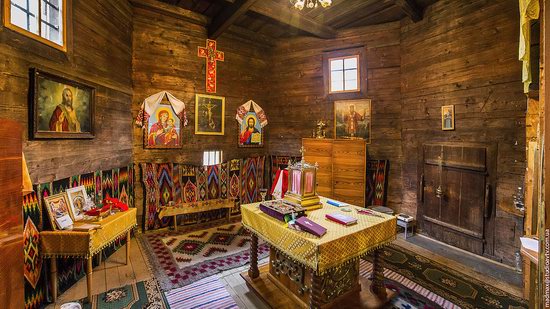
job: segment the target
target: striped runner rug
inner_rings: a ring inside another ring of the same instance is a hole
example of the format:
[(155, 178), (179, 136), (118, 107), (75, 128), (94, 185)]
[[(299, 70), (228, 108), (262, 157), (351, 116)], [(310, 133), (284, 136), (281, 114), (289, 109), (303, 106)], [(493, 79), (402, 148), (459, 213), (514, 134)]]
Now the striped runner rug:
[(219, 280), (218, 276), (211, 276), (186, 286), (165, 292), (165, 297), (170, 308), (175, 309), (224, 309), (239, 308), (225, 287), (223, 283)]
[[(446, 309), (460, 309), (460, 307), (440, 296), (427, 289), (422, 286), (399, 274), (389, 269), (385, 268), (384, 272), (384, 276), (386, 280), (386, 285), (388, 288), (388, 281), (396, 282), (425, 298)], [(373, 264), (365, 260), (361, 260), (360, 265), (360, 276), (364, 277), (369, 278), (372, 273), (373, 268)], [(401, 295), (398, 295), (394, 300), (394, 304), (403, 302), (401, 299)], [(414, 307), (403, 306), (403, 308), (412, 308)]]

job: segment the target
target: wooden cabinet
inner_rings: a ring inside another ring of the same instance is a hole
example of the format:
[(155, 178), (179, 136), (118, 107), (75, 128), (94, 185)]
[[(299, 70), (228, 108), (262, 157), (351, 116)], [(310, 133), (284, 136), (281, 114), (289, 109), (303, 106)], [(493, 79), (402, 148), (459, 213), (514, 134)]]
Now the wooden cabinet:
[(302, 142), (305, 152), (305, 160), (310, 163), (318, 163), (319, 167), (317, 175), (317, 191), (319, 195), (331, 198), (360, 206), (365, 206), (366, 196), (366, 177), (367, 153), (366, 142), (361, 140), (346, 140), (320, 139), (304, 138)]
[(0, 308), (24, 308), (24, 287), (23, 262), (24, 258), (23, 249), (22, 191), (22, 155), (21, 126), (13, 121), (1, 120), (0, 133), (0, 262)]

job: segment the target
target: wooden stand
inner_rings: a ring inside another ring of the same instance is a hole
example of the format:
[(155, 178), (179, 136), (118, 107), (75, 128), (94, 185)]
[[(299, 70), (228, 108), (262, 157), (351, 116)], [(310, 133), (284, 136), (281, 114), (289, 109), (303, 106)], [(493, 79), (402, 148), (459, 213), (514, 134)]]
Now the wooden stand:
[[(52, 295), (52, 299), (55, 304), (58, 295), (57, 276), (57, 257), (50, 257), (50, 282)], [(87, 294), (87, 299), (90, 304), (92, 301), (92, 295), (93, 273), (93, 256), (90, 256), (86, 261), (86, 272)], [(126, 252), (126, 266), (130, 261), (130, 240), (131, 232), (130, 229), (127, 233)], [(101, 255), (101, 251), (99, 254)]]
[(252, 233), (251, 258), (250, 270), (241, 274), (248, 286), (261, 298), (273, 308), (361, 308), (378, 308), (382, 306), (395, 296), (395, 292), (385, 288), (383, 282), (382, 249), (374, 251), (373, 281), (359, 277), (359, 262), (343, 265), (340, 269), (332, 270), (322, 275), (317, 275), (311, 270), (288, 259), (278, 250), (271, 248), (270, 257), (270, 263), (259, 268), (257, 264), (257, 246), (258, 238)]

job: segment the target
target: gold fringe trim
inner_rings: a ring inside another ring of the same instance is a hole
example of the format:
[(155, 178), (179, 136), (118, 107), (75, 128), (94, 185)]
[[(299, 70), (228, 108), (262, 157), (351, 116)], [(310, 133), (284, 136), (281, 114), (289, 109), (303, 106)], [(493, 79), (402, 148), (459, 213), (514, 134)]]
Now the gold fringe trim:
[(370, 247), (359, 253), (353, 255), (346, 259), (346, 261), (333, 263), (338, 265), (332, 265), (322, 270), (319, 269), (318, 262), (313, 264), (307, 262), (306, 260), (299, 257), (291, 256), (286, 253), (285, 250), (278, 246), (278, 245), (271, 242), (265, 237), (249, 226), (243, 222), (242, 224), (251, 232), (255, 234), (257, 237), (262, 239), (271, 246), (275, 248), (286, 257), (294, 262), (302, 265), (313, 270), (316, 275), (323, 275), (330, 271), (336, 270), (355, 262), (366, 257), (373, 252), (377, 250), (381, 249), (396, 240), (397, 236), (393, 235), (389, 238)]

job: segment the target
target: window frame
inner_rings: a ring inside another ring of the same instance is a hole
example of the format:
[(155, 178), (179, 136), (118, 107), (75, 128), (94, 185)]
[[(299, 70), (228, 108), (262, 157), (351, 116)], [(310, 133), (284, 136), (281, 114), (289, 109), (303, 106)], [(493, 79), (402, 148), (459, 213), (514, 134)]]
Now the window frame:
[[(325, 95), (329, 100), (333, 100), (358, 99), (367, 97), (367, 89), (368, 81), (367, 74), (366, 51), (366, 46), (356, 46), (347, 48), (335, 50), (323, 51), (323, 68), (324, 90)], [(330, 61), (340, 59), (350, 58), (353, 57), (357, 57), (358, 77), (358, 90), (338, 91), (331, 91), (331, 72)]]
[(68, 29), (67, 14), (68, 9), (67, 2), (69, 0), (60, 0), (62, 7), (60, 16), (62, 20), (61, 24), (63, 29), (62, 30), (63, 45), (60, 45), (41, 36), (40, 33), (41, 33), (42, 21), (41, 14), (42, 0), (38, 0), (38, 29), (39, 33), (37, 34), (34, 33), (11, 23), (11, 0), (3, 0), (3, 6), (2, 10), (3, 20), (3, 26), (6, 28), (30, 38), (41, 43), (61, 51), (67, 52), (67, 45), (68, 47), (67, 36)]
[[(329, 73), (328, 75), (329, 83), (329, 94), (346, 93), (356, 92), (360, 92), (362, 83), (361, 80), (361, 71), (360, 55), (356, 54), (357, 55), (344, 56), (338, 57), (328, 58)], [(345, 70), (346, 72), (345, 63), (345, 59), (351, 59), (354, 58), (357, 60), (357, 88), (349, 90), (345, 90)], [(335, 60), (344, 60), (342, 69), (343, 75), (343, 86), (344, 90), (336, 91), (332, 91), (332, 74), (333, 70), (331, 68), (331, 62)]]
[[(221, 150), (204, 150), (203, 153), (203, 166), (210, 166), (219, 164), (223, 163), (223, 150), (219, 149)], [(210, 155), (213, 153), (214, 156), (217, 153), (219, 153), (219, 162), (214, 164), (206, 164), (204, 160), (205, 156), (208, 153), (209, 160), (210, 159)]]

